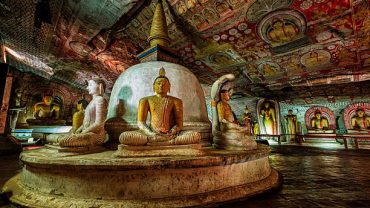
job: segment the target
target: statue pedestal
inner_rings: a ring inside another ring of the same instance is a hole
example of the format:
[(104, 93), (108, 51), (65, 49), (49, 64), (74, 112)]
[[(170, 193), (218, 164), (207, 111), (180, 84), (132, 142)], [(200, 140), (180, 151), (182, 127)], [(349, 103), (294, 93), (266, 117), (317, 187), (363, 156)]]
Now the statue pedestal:
[(348, 129), (347, 132), (349, 134), (370, 134), (370, 131), (368, 130), (362, 130)]
[(204, 150), (204, 156), (149, 157), (113, 158), (114, 151), (108, 151), (97, 153), (71, 156), (66, 153), (59, 152), (54, 149), (46, 148), (23, 152), (20, 157), (24, 164), (23, 171), (8, 181), (1, 191), (6, 192), (12, 191), (12, 195), (10, 199), (13, 203), (28, 207), (180, 207), (201, 206), (245, 198), (258, 194), (276, 187), (280, 184), (279, 175), (277, 171), (270, 167), (268, 157), (270, 149), (264, 145), (258, 145), (258, 149), (247, 151), (235, 151), (217, 150), (210, 148)]
[(107, 149), (103, 148), (105, 147), (99, 146), (95, 146), (77, 147), (60, 147), (59, 145), (47, 144), (45, 146), (51, 149), (54, 149), (58, 151), (58, 152), (65, 153), (71, 153), (71, 155), (80, 154), (87, 154), (101, 152)]
[(27, 119), (27, 123), (31, 126), (52, 126), (65, 125), (66, 121), (65, 120), (49, 119)]
[(175, 157), (180, 156), (197, 156), (204, 155), (204, 152), (202, 150), (202, 146), (199, 144), (187, 145), (183, 145), (161, 146), (130, 146), (122, 144), (118, 146), (118, 149), (114, 154), (115, 157), (160, 157), (171, 156)]
[(36, 126), (31, 126), (29, 127), (33, 129), (32, 137), (41, 139), (45, 140), (46, 139), (46, 135), (50, 134), (63, 133), (69, 133), (72, 128), (72, 126), (63, 126), (65, 125), (59, 126), (56, 125), (52, 126), (48, 126), (34, 125)]
[(245, 132), (235, 131), (229, 130), (231, 131), (223, 132), (217, 131), (214, 136), (213, 139), (214, 144), (213, 145), (215, 148), (229, 150), (252, 150), (257, 148), (257, 144), (255, 140), (255, 137), (251, 135), (247, 135)]
[(310, 134), (333, 134), (335, 133), (334, 130), (330, 129), (326, 130), (308, 130), (307, 133)]

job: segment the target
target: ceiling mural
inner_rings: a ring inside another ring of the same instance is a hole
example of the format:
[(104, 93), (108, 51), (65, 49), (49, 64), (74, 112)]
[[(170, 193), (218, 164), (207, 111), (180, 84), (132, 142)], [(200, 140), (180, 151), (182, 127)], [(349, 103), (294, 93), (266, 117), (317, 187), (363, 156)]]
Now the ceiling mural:
[[(316, 93), (326, 97), (339, 94), (358, 87), (355, 83), (370, 80), (370, 1), (365, 0), (189, 0), (165, 0), (164, 6), (172, 49), (178, 53), (182, 64), (192, 70), (203, 84), (210, 85), (220, 76), (230, 72), (236, 75), (236, 91), (244, 96), (278, 97), (285, 94), (284, 99), (288, 99), (285, 92), (291, 90), (309, 98)], [(7, 52), (14, 62), (21, 62), (48, 78), (64, 80), (78, 86), (84, 85), (85, 80), (93, 76), (103, 76), (110, 87), (121, 72), (138, 62), (136, 55), (150, 46), (147, 40), (156, 1), (132, 0), (119, 1), (103, 0), (84, 1), (78, 0), (58, 1), (54, 0), (24, 1), (7, 0), (2, 2), (0, 6), (1, 43), (14, 51), (16, 55)], [(38, 15), (37, 9), (43, 1), (44, 8), (49, 8), (51, 15)], [(348, 90), (328, 87), (335, 84), (348, 84)], [(327, 87), (325, 94), (314, 87)]]

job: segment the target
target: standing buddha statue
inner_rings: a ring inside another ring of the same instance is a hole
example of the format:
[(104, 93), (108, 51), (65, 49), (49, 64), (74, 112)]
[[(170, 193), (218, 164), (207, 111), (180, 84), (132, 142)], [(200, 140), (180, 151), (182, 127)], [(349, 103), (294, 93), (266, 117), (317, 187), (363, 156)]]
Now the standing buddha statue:
[(270, 106), (270, 102), (265, 102), (263, 106), (264, 106), (260, 111), (260, 116), (262, 119), (262, 123), (264, 131), (265, 129), (265, 134), (274, 135), (278, 134), (277, 133), (277, 124), (275, 110), (274, 108)]
[(286, 126), (286, 133), (287, 133), (290, 140), (295, 140), (295, 137), (298, 129), (297, 116), (295, 115), (293, 115), (293, 111), (291, 109), (289, 110), (288, 111), (288, 115), (285, 116)]

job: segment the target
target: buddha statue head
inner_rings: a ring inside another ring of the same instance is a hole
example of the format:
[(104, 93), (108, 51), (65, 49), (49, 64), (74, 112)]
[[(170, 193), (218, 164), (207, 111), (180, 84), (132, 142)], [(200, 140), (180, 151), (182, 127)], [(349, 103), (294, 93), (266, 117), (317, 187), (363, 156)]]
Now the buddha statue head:
[(357, 117), (361, 117), (360, 118), (364, 117), (365, 113), (363, 109), (362, 108), (358, 108), (356, 111), (356, 113)]
[(222, 101), (227, 102), (231, 99), (231, 91), (227, 90), (223, 89), (225, 90), (221, 90), (220, 93), (220, 97)]
[(160, 69), (159, 76), (154, 80), (153, 87), (153, 91), (157, 94), (155, 95), (165, 96), (170, 92), (170, 88), (171, 86), (169, 80), (165, 75), (165, 71), (163, 67)]
[(265, 102), (264, 105), (264, 106), (267, 110), (270, 106), (270, 103), (269, 102)]
[(46, 93), (45, 95), (44, 93), (43, 100), (42, 98), (43, 104), (44, 104), (48, 106), (50, 106), (53, 102), (53, 98), (51, 94)]
[(87, 105), (88, 105), (88, 101), (84, 100), (86, 99), (82, 99), (78, 101), (77, 106), (77, 110), (80, 111), (86, 109)]
[(289, 109), (291, 110), (288, 110), (288, 115), (292, 115), (293, 114), (293, 110)]
[(320, 110), (317, 110), (315, 113), (315, 118), (319, 120), (321, 119), (322, 115)]
[(104, 94), (105, 88), (105, 83), (103, 79), (99, 78), (94, 78), (88, 81), (88, 85), (86, 89), (87, 89), (90, 95), (100, 95), (100, 96)]

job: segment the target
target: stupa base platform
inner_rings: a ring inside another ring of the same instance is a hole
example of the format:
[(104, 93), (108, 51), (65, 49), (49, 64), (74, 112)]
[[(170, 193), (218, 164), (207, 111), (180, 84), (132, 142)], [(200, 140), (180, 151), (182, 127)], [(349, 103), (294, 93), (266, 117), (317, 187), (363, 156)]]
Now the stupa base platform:
[(107, 149), (102, 146), (96, 145), (80, 147), (61, 147), (58, 145), (50, 144), (46, 144), (45, 147), (56, 150), (57, 151), (61, 153), (70, 153), (75, 154), (73, 153), (80, 154), (88, 154), (101, 152), (106, 150)]
[(114, 158), (114, 151), (108, 151), (92, 154), (62, 157), (53, 150), (46, 148), (21, 153), (21, 160), (25, 163), (23, 171), (8, 181), (3, 188), (2, 192), (12, 192), (11, 202), (28, 207), (175, 207), (201, 206), (242, 199), (264, 192), (276, 187), (279, 183), (279, 173), (270, 166), (268, 158), (269, 152), (269, 147), (259, 144), (257, 149), (246, 151), (237, 151), (217, 150), (210, 148), (204, 150), (205, 156), (152, 157)]
[(113, 155), (116, 157), (127, 157), (125, 158), (134, 157), (162, 157), (171, 156), (175, 157), (182, 156), (200, 156), (205, 154), (200, 144), (186, 145), (159, 146), (132, 146), (126, 145), (120, 144), (122, 145), (118, 145), (118, 149)]

